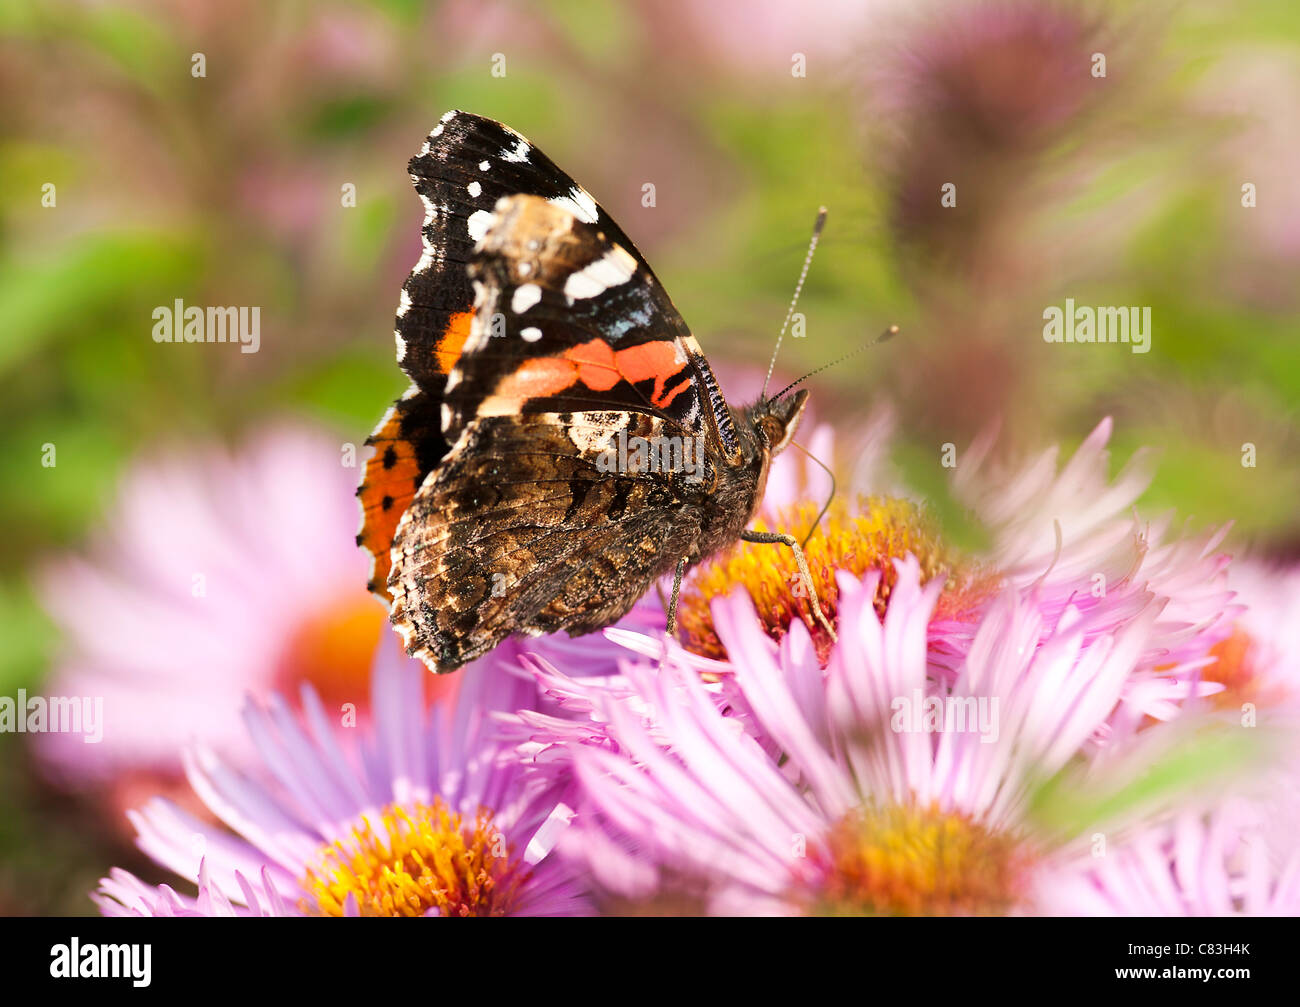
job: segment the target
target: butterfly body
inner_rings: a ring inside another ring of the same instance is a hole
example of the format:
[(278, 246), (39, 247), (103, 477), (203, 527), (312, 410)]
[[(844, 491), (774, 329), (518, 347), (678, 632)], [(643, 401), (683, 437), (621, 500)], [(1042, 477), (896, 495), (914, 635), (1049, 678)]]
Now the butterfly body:
[(620, 619), (661, 576), (682, 570), (735, 543), (758, 509), (773, 455), (789, 442), (805, 403), (806, 392), (734, 410), (726, 403), (698, 344), (636, 247), (588, 194), (523, 138), (491, 120), (456, 112), (446, 115), (410, 168), (426, 209), (423, 256), (404, 286), (397, 322), (398, 357), (413, 386), (380, 423), (359, 493), (365, 514), (359, 541), (375, 558), (371, 589), (391, 602), (390, 617), (410, 653), (438, 672), (450, 671), (490, 650), (511, 634), (590, 633)]

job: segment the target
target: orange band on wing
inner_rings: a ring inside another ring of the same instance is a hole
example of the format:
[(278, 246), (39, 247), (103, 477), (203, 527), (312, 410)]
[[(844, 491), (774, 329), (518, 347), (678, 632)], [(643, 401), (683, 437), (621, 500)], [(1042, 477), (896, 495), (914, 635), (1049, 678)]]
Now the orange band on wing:
[(509, 402), (556, 395), (579, 383), (594, 391), (607, 391), (623, 380), (633, 384), (651, 379), (655, 382), (650, 402), (663, 409), (691, 385), (689, 376), (667, 391), (666, 384), (685, 368), (685, 361), (672, 340), (662, 340), (645, 343), (615, 351), (605, 340), (594, 339), (564, 351), (559, 357), (536, 358), (525, 362), (498, 385), (494, 397)]
[(606, 391), (615, 386), (622, 376), (615, 352), (606, 342), (596, 339), (572, 348), (563, 354), (563, 358), (576, 364), (575, 379), (595, 391)]
[(451, 314), (445, 330), (434, 351), (440, 373), (449, 374), (459, 358), (469, 334), (474, 313), (472, 310)]
[(364, 478), (358, 493), (363, 509), (363, 522), (357, 543), (371, 553), (374, 559), (374, 571), (369, 587), (374, 593), (387, 596), (387, 581), (391, 563), (390, 552), (398, 523), (421, 483), (421, 472), (413, 445), (400, 435), (401, 418), (395, 409), (383, 427), (371, 437), (376, 453), (366, 462)]
[(680, 384), (672, 395), (665, 399), (664, 395), (667, 382), (681, 372), (686, 363), (684, 356), (680, 353), (674, 340), (658, 340), (629, 347), (617, 352), (617, 362), (619, 370), (628, 381), (634, 383), (653, 378), (655, 383), (651, 398), (652, 402), (662, 409), (684, 388)]
[(560, 358), (539, 358), (526, 361), (499, 383), (495, 396), (510, 402), (525, 401), (532, 398), (551, 396), (566, 390), (578, 381), (579, 366), (571, 361)]

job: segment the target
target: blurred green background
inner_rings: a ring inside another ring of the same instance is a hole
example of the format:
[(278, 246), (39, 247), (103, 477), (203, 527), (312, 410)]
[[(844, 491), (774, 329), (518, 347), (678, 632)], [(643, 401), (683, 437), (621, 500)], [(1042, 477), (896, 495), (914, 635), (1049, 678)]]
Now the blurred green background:
[[(107, 508), (123, 467), (145, 447), (200, 436), (234, 437), (284, 413), (312, 416), (358, 444), (405, 383), (393, 360), (392, 322), (400, 284), (418, 256), (421, 212), (404, 167), (438, 117), (453, 106), (498, 118), (528, 136), (597, 197), (646, 253), (724, 378), (762, 370), (786, 310), (818, 205), (830, 207), (829, 225), (801, 301), (808, 336), (785, 341), (779, 372), (796, 377), (897, 321), (907, 336), (814, 378), (815, 413), (851, 438), (873, 404), (897, 410), (896, 461), (908, 482), (942, 497), (941, 444), (964, 445), (996, 419), (1006, 450), (1077, 443), (1103, 415), (1115, 415), (1118, 454), (1151, 444), (1163, 451), (1149, 506), (1174, 506), (1201, 525), (1234, 519), (1233, 549), (1300, 557), (1297, 402), (1300, 398), (1300, 6), (1291, 1), (1159, 5), (1094, 2), (808, 3), (560, 0), (546, 3), (274, 2), (247, 0), (117, 3), (6, 0), (0, 8), (0, 695), (39, 685), (57, 641), (34, 599), (27, 574), (44, 555), (78, 544)], [(0, 911), (89, 911), (84, 894), (109, 862), (133, 863), (113, 839), (89, 840), (67, 800), (33, 781), (20, 743), (0, 737)], [(261, 306), (261, 350), (153, 343), (151, 311), (174, 301)], [(1071, 297), (1079, 304), (1150, 306), (1153, 348), (1045, 344), (1042, 311)], [(41, 467), (44, 444), (57, 444), (58, 467)], [(1257, 467), (1240, 464), (1245, 442), (1256, 445)], [(956, 206), (941, 206), (943, 184), (956, 185)], [(655, 183), (656, 206), (642, 206), (643, 183)], [(356, 185), (356, 206), (341, 205), (344, 184)], [(1242, 206), (1243, 184), (1255, 186), (1257, 206)], [(203, 53), (206, 76), (192, 76), (193, 54)]]

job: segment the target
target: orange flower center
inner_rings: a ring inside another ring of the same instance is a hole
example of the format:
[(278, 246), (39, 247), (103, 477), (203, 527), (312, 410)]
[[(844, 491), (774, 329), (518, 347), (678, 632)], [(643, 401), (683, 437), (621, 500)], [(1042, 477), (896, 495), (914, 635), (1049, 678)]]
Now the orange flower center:
[(1217, 660), (1204, 669), (1202, 675), (1204, 681), (1222, 683), (1226, 689), (1209, 697), (1211, 703), (1219, 709), (1239, 708), (1243, 703), (1257, 703), (1261, 697), (1261, 684), (1258, 674), (1255, 641), (1241, 626), (1236, 625), (1231, 635), (1211, 647), (1209, 654)]
[(508, 914), (519, 887), (529, 876), (519, 863), (511, 861), (505, 839), (494, 826), (492, 813), (482, 808), (473, 823), (448, 810), (440, 797), (433, 804), (389, 805), (380, 813), (377, 827), (365, 816), (350, 836), (322, 848), (316, 867), (309, 868), (302, 885), (307, 894), (300, 906), (311, 915), (342, 916), (350, 895), (362, 916), (420, 916), (432, 912), (445, 916), (496, 916)]
[[(299, 623), (290, 635), (282, 654), (275, 681), (275, 689), (287, 697), (297, 697), (300, 683), (309, 682), (315, 688), (327, 710), (337, 711), (345, 704), (352, 704), (359, 712), (369, 708), (370, 676), (381, 632), (386, 631), (383, 607), (366, 593), (358, 591), (325, 604)], [(453, 689), (457, 680), (455, 676), (425, 676), (425, 692), (433, 699), (441, 699)]]
[[(805, 552), (820, 606), (830, 622), (835, 625), (838, 596), (835, 573), (844, 570), (860, 578), (873, 569), (881, 574), (874, 605), (882, 617), (898, 575), (892, 562), (911, 553), (919, 562), (924, 582), (945, 575), (945, 587), (935, 612), (935, 618), (958, 618), (973, 611), (996, 587), (993, 577), (961, 558), (943, 543), (934, 524), (917, 504), (900, 498), (869, 497), (860, 499), (854, 511), (841, 499), (832, 504), (822, 528), (807, 544)], [(697, 568), (682, 594), (679, 606), (680, 637), (688, 648), (707, 657), (726, 658), (725, 650), (714, 629), (710, 609), (711, 600), (741, 585), (750, 593), (766, 633), (779, 641), (797, 618), (809, 629), (824, 664), (833, 644), (816, 619), (792, 550), (786, 546), (740, 542), (727, 552)], [(775, 528), (791, 534), (803, 542), (820, 508), (810, 501), (780, 512)], [(766, 530), (761, 520), (754, 527)]]
[(853, 810), (831, 830), (825, 854), (825, 884), (814, 896), (810, 910), (817, 915), (949, 916), (954, 915), (997, 915), (1007, 913), (1022, 896), (1029, 859), (1019, 840), (989, 828), (959, 813), (888, 805), (882, 808), (868, 807)]
[(369, 677), (383, 620), (383, 608), (359, 591), (327, 603), (300, 622), (292, 632), (284, 649), (276, 685), (283, 694), (296, 697), (301, 681), (311, 682), (328, 708), (335, 708), (344, 703), (365, 704), (369, 694)]

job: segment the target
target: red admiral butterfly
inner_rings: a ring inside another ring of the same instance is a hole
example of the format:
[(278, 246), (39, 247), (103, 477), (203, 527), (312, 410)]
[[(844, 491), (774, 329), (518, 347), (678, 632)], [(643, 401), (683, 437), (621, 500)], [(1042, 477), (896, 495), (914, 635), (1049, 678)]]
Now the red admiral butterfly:
[[(746, 530), (762, 498), (772, 457), (790, 442), (806, 403), (805, 389), (731, 409), (695, 339), (632, 241), (587, 192), (519, 134), (490, 119), (452, 110), (436, 126), (408, 169), (426, 210), (422, 256), (403, 286), (396, 322), (397, 360), (413, 382), (366, 443), (375, 446), (358, 493), (365, 511), (358, 543), (374, 555), (370, 590), (391, 602), (391, 619), (410, 653), (436, 672), (448, 672), (487, 652), (511, 634), (589, 633), (617, 621), (661, 575), (676, 572), (668, 623), (671, 633), (683, 571), (739, 540), (782, 543), (795, 549), (808, 585), (813, 584), (797, 542), (790, 536)], [(824, 625), (814, 592), (808, 600)]]

